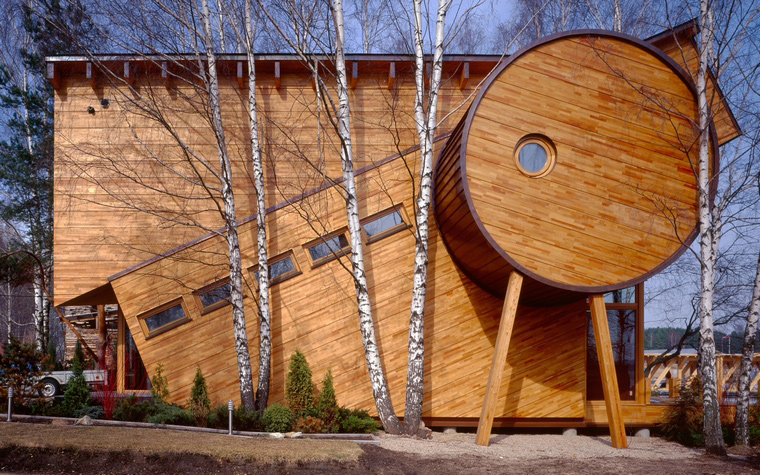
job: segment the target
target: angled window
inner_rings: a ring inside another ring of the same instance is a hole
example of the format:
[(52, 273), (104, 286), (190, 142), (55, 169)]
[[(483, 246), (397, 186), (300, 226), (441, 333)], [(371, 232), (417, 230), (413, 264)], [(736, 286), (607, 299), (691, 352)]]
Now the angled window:
[(347, 236), (347, 231), (344, 229), (316, 239), (304, 245), (312, 262), (312, 268), (345, 255), (350, 252), (350, 245)]
[[(276, 284), (301, 274), (292, 249), (269, 259), (269, 284), (272, 285)], [(258, 264), (248, 268), (254, 275), (257, 282), (258, 282)]]
[(408, 228), (409, 224), (405, 221), (402, 207), (399, 205), (383, 211), (362, 220), (362, 228), (366, 236), (366, 243), (372, 243)]
[(181, 298), (180, 298), (156, 308), (141, 315), (138, 318), (146, 338), (150, 338), (190, 321), (188, 317)]
[(205, 314), (222, 307), (230, 304), (231, 286), (228, 278), (213, 283), (200, 289), (193, 294), (201, 314)]

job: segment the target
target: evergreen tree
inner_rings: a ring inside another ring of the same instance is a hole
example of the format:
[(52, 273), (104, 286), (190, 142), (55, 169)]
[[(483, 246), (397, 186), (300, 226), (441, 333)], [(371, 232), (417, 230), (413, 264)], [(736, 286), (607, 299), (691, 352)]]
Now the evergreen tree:
[(10, 224), (14, 232), (8, 250), (25, 250), (39, 257), (43, 264), (45, 275), (39, 275), (39, 271), (23, 257), (0, 263), (0, 267), (19, 266), (26, 272), (20, 273), (9, 270), (0, 271), (0, 275), (13, 275), (16, 281), (23, 275), (25, 282), (33, 282), (35, 289), (35, 324), (37, 328), (37, 347), (44, 352), (49, 336), (49, 304), (42, 291), (43, 281), (49, 284), (52, 274), (53, 198), (53, 89), (46, 77), (45, 56), (81, 53), (77, 46), (95, 44), (97, 31), (87, 19), (82, 4), (77, 0), (43, 0), (35, 2), (19, 2), (23, 38), (18, 40), (17, 65), (0, 65), (0, 107), (8, 118), (3, 125), (7, 135), (0, 143), (0, 190), (10, 198), (0, 201), (0, 219)]
[(305, 416), (313, 410), (314, 406), (314, 385), (312, 381), (312, 373), (304, 355), (300, 350), (296, 349), (290, 360), (289, 369), (286, 379), (286, 400), (290, 409), (292, 410), (296, 418)]

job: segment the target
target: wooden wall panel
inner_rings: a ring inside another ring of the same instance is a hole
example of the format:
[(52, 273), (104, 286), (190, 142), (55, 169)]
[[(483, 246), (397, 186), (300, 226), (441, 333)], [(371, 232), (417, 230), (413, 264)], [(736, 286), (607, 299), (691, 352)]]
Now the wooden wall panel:
[[(54, 285), (56, 304), (61, 304), (105, 283), (107, 277), (223, 226), (213, 200), (197, 198), (208, 196), (203, 188), (178, 177), (195, 173), (187, 164), (178, 140), (192, 153), (207, 160), (211, 169), (219, 168), (214, 136), (202, 111), (205, 96), (195, 86), (175, 77), (168, 88), (156, 77), (138, 73), (134, 92), (127, 92), (122, 83), (99, 71), (98, 85), (94, 90), (81, 71), (83, 63), (70, 64), (56, 93), (55, 231), (54, 236), (56, 279)], [(297, 67), (284, 63), (280, 89), (275, 89), (272, 63), (267, 61), (257, 76), (261, 145), (267, 165), (265, 176), (269, 206), (326, 184), (325, 176), (337, 179), (341, 174), (338, 144), (312, 87), (309, 76)], [(417, 139), (413, 118), (414, 81), (407, 67), (400, 64), (395, 88), (377, 87), (386, 75), (371, 63), (362, 63), (356, 89), (351, 89), (352, 127), (356, 168), (366, 167), (415, 145)], [(255, 204), (250, 167), (245, 89), (239, 88), (235, 77), (221, 76), (220, 84), (224, 123), (233, 170), (238, 219), (253, 215)], [(451, 113), (438, 130), (445, 132), (456, 124), (478, 84), (491, 67), (487, 65), (471, 68), (471, 82), (461, 91), (454, 74), (461, 64), (450, 62), (441, 92), (440, 113)], [(139, 110), (148, 101), (157, 113), (150, 117)], [(201, 175), (215, 183), (210, 171), (200, 170)], [(326, 205), (313, 198), (315, 212)], [(102, 98), (110, 99), (108, 108), (100, 105)], [(114, 63), (114, 71), (120, 71), (122, 62)], [(169, 133), (163, 123), (168, 124), (176, 137)]]
[[(114, 279), (112, 284), (149, 373), (163, 362), (174, 400), (182, 403), (188, 396), (196, 366), (214, 377), (208, 379), (211, 397), (217, 404), (228, 399), (239, 400), (229, 306), (200, 317), (188, 295), (194, 290), (220, 277), (220, 260), (225, 246), (220, 238), (213, 238)], [(339, 403), (374, 410), (374, 401), (366, 372), (353, 288), (348, 272), (336, 261), (311, 269), (300, 246), (314, 237), (313, 232), (298, 214), (287, 207), (268, 215), (273, 254), (292, 248), (303, 274), (272, 286), (272, 374), (270, 403), (282, 401), (289, 357), (297, 347), (306, 354), (317, 384), (327, 369), (332, 369)], [(436, 226), (432, 226), (426, 320), (426, 371), (424, 415), (435, 417), (478, 417), (493, 350), (501, 302), (474, 285), (455, 266), (443, 244)], [(519, 311), (497, 407), (497, 417), (583, 417), (585, 384), (585, 305), (576, 305), (547, 310), (524, 307)], [(408, 230), (366, 245), (366, 261), (378, 341), (395, 409), (402, 415), (405, 390), (409, 306), (411, 295), (414, 238)], [(362, 216), (367, 216), (400, 202), (411, 217), (410, 177), (399, 159), (359, 176), (359, 189), (383, 182), (386, 192), (383, 196), (362, 194)], [(183, 294), (193, 321), (146, 341), (136, 318), (139, 313)], [(334, 189), (328, 189), (319, 197), (326, 213), (321, 224), (331, 230), (345, 225), (345, 213)], [(254, 369), (257, 361), (257, 327), (254, 298), (246, 298), (247, 329)], [(244, 261), (252, 265), (254, 222), (241, 227)], [(189, 259), (191, 255), (211, 258)]]

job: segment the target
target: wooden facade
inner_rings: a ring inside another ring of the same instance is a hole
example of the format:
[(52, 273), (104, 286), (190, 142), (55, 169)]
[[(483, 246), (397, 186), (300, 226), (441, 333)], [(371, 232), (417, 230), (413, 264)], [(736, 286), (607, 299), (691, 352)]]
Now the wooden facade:
[[(526, 276), (524, 299), (511, 310), (513, 322), (498, 385), (491, 386), (493, 426), (534, 424), (564, 426), (607, 425), (608, 413), (589, 394), (589, 306), (583, 297), (635, 286), (682, 251), (659, 211), (646, 204), (645, 196), (669, 197), (680, 204), (679, 238), (693, 237), (695, 190), (685, 168), (690, 155), (670, 147), (676, 133), (693, 141), (694, 132), (682, 115), (693, 116), (693, 88), (677, 64), (684, 56), (669, 58), (655, 46), (670, 47), (689, 31), (684, 28), (648, 43), (593, 31), (553, 38), (500, 63), (497, 57), (446, 57), (439, 110), (444, 117), (436, 142), (436, 215), (431, 222), (425, 328), (425, 373), (423, 417), (432, 422), (471, 426), (481, 415), (501, 319), (507, 274), (515, 269)], [(225, 285), (227, 244), (216, 230), (222, 223), (207, 190), (179, 177), (189, 173), (187, 154), (217, 158), (213, 135), (202, 109), (204, 93), (184, 76), (192, 61), (175, 58), (58, 58), (49, 63), (49, 74), (56, 84), (55, 304), (120, 304), (118, 365), (123, 368), (132, 339), (149, 374), (162, 363), (174, 402), (186, 402), (196, 368), (201, 367), (214, 403), (240, 399), (230, 306), (203, 299), (206, 292)], [(272, 261), (288, 261), (287, 271), (271, 287), (272, 372), (270, 403), (283, 400), (288, 358), (298, 348), (306, 355), (316, 379), (331, 368), (339, 403), (374, 411), (347, 257), (318, 258), (311, 246), (347, 235), (337, 142), (320, 107), (307, 70), (292, 56), (263, 56), (256, 63), (263, 153), (266, 161), (268, 251)], [(409, 58), (365, 55), (350, 57), (352, 128), (368, 278), (380, 351), (396, 413), (403, 414), (414, 245), (413, 199), (418, 155), (412, 110), (414, 85)], [(255, 205), (248, 155), (244, 57), (223, 56), (220, 82), (225, 128), (231, 152), (239, 218), (250, 216)], [(643, 376), (643, 298), (640, 284), (631, 300), (602, 302), (597, 316), (632, 315), (632, 333), (610, 328), (631, 341), (637, 367), (628, 377), (619, 411), (627, 426), (656, 423), (662, 412), (648, 405), (648, 385)], [(527, 133), (550, 137), (556, 147), (556, 166), (544, 177), (502, 176), (517, 141)], [(244, 218), (239, 229), (244, 269), (246, 317), (252, 364), (257, 366), (256, 259), (255, 219)], [(678, 104), (677, 113), (640, 105), (643, 85)], [(739, 133), (724, 107), (716, 115), (716, 135), (723, 142)], [(461, 169), (460, 150), (481, 152), (484, 164)], [(615, 71), (630, 66), (639, 88), (628, 92)], [(368, 224), (392, 213), (393, 226), (375, 235)], [(500, 104), (486, 104), (513, 66), (521, 72), (493, 96)], [(472, 216), (497, 216), (486, 224), (492, 240), (480, 231)], [(609, 351), (600, 356), (608, 372), (621, 374)], [(485, 115), (489, 126), (474, 136), (474, 114)], [(554, 194), (535, 196), (530, 183), (543, 183)], [(534, 89), (544, 83), (557, 94), (548, 104), (545, 92)], [(657, 128), (664, 122), (675, 123), (676, 131)], [(119, 388), (132, 389), (122, 374)]]

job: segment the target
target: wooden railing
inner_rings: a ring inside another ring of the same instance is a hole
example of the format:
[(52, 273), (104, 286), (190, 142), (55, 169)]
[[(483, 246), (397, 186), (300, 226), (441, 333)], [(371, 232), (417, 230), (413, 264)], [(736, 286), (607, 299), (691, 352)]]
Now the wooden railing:
[[(697, 375), (697, 354), (680, 355), (664, 363), (658, 363), (649, 371), (650, 386), (652, 390), (659, 388), (664, 379), (672, 379), (675, 384), (668, 387), (678, 386), (681, 381), (689, 381)], [(716, 367), (718, 383), (718, 396), (721, 400), (724, 393), (737, 391), (738, 387), (739, 369), (741, 354), (724, 354), (718, 353), (716, 357)], [(755, 353), (750, 374), (752, 378), (750, 385), (750, 393), (757, 393), (760, 380), (760, 353)], [(645, 353), (645, 362), (647, 368), (660, 355), (653, 353)], [(670, 396), (675, 397), (672, 390)]]

